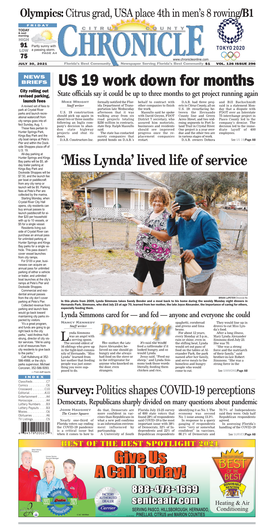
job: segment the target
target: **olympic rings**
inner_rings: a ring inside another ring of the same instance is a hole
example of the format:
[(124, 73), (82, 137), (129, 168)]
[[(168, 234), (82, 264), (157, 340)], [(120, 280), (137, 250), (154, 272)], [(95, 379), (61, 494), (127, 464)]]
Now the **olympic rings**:
[(225, 53), (227, 52), (222, 52), (221, 54), (222, 59), (223, 57), (226, 61), (233, 60), (231, 61), (236, 61), (240, 56), (240, 54), (237, 50), (235, 53), (231, 52)]
[[(242, 25), (237, 19), (231, 18), (227, 18), (229, 19), (225, 19), (221, 22), (217, 31), (221, 40), (226, 43), (232, 44), (237, 42), (242, 38), (244, 30), (243, 31)], [(236, 29), (236, 33), (234, 37), (229, 37), (225, 35), (225, 29), (227, 25), (228, 27), (231, 23)]]

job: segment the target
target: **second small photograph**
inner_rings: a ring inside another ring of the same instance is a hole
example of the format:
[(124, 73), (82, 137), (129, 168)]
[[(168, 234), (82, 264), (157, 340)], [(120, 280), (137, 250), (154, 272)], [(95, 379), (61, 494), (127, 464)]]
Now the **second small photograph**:
[(129, 297), (148, 296), (247, 296), (248, 228), (248, 174), (244, 172), (127, 172), (61, 172), (61, 296), (125, 296)]

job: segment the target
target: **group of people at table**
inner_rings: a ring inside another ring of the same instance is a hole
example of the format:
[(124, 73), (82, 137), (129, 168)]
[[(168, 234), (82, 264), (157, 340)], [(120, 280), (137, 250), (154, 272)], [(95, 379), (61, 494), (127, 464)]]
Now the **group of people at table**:
[(68, 459), (63, 462), (63, 468), (65, 477), (62, 479), (57, 478), (55, 474), (55, 465), (53, 461), (49, 459), (44, 462), (42, 479), (38, 470), (32, 467), (32, 453), (29, 451), (24, 451), (21, 456), (21, 464), (19, 468), (19, 501), (40, 502), (43, 498), (47, 498), (52, 491), (61, 489), (65, 489), (70, 492), (73, 498), (77, 498), (80, 500), (84, 500), (87, 498), (85, 485), (83, 481), (74, 474), (76, 464), (74, 460)]

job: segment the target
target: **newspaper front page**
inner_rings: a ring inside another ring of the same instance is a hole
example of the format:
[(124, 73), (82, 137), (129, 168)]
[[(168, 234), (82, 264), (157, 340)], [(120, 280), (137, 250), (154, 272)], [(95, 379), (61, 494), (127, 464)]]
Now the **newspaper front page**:
[(259, 4), (188, 2), (158, 4), (133, 2), (120, 6), (100, 1), (88, 3), (80, 0), (74, 3), (20, 2), (16, 9), (18, 67), (17, 90), (18, 154), (18, 487), (18, 507), (14, 507), (14, 523), (78, 524), (189, 524), (261, 524), (261, 470), (256, 478), (256, 455), (261, 464), (261, 332), (260, 311), (261, 287), (261, 214), (263, 185), (260, 174), (262, 147), (260, 29), (262, 10)]

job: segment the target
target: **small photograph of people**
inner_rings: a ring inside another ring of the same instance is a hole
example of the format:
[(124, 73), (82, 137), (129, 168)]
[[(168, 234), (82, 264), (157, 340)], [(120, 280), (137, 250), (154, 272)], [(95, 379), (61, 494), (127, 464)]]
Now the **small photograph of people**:
[(138, 258), (137, 264), (133, 275), (137, 280), (136, 287), (130, 289), (128, 293), (132, 295), (143, 295), (143, 286), (148, 273), (150, 274), (155, 291), (152, 293), (155, 295), (163, 295), (164, 272), (164, 268), (166, 260), (171, 257), (172, 246), (171, 239), (167, 231), (167, 221), (170, 215), (166, 208), (170, 202), (170, 197), (167, 189), (160, 187), (154, 187), (149, 194), (149, 203), (152, 208), (152, 210), (143, 222), (132, 216), (128, 216), (128, 220), (134, 222), (137, 226), (137, 235), (135, 249), (135, 254)]
[(63, 468), (65, 476), (62, 480), (64, 486), (66, 490), (70, 492), (73, 498), (78, 498), (79, 500), (83, 500), (87, 499), (86, 488), (84, 483), (81, 479), (76, 476), (75, 471), (76, 462), (72, 459), (68, 459), (63, 462)]
[(244, 172), (140, 172), (117, 171), (113, 172), (62, 172), (61, 178), (61, 295), (66, 296), (126, 296), (130, 300), (138, 296), (247, 296), (248, 232), (248, 174)]
[(55, 466), (53, 460), (46, 460), (44, 463), (42, 476), (44, 477), (37, 483), (36, 496), (36, 501), (40, 503), (43, 498), (47, 498), (52, 491), (59, 489), (64, 489), (63, 481), (56, 477), (55, 472)]
[[(57, 474), (56, 474), (54, 461), (50, 459), (46, 459), (44, 463), (41, 475), (39, 470), (32, 467), (32, 461), (33, 459), (32, 452), (28, 450), (24, 450), (21, 454), (21, 464), (19, 467), (19, 501), (39, 502), (48, 497), (52, 491), (65, 489), (70, 493), (72, 497), (81, 500), (87, 500), (87, 495), (86, 486), (83, 480), (76, 475), (76, 461), (71, 458), (56, 460)], [(38, 467), (40, 470), (43, 462), (43, 454), (37, 453), (33, 456), (36, 457)], [(82, 475), (86, 475), (86, 469), (81, 463)], [(57, 476), (62, 477), (61, 479)]]
[(32, 461), (33, 457), (31, 452), (24, 450), (21, 455), (21, 464), (19, 468), (19, 500), (24, 501), (34, 502), (36, 499), (36, 491), (37, 485), (41, 478), (40, 474), (38, 470), (32, 467)]

